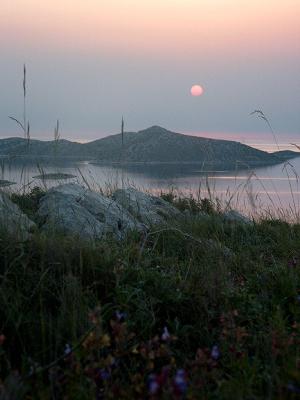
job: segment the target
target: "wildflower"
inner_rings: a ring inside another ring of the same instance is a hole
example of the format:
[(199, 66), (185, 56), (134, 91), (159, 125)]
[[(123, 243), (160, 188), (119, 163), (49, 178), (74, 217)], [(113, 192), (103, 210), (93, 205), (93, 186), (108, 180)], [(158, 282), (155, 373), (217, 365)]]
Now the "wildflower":
[(164, 327), (163, 330), (163, 334), (162, 332), (161, 339), (164, 341), (168, 341), (171, 337), (170, 333), (169, 332), (167, 327)]
[(300, 304), (300, 295), (297, 295), (296, 298), (297, 302), (299, 302)]
[(102, 348), (109, 347), (111, 343), (111, 339), (109, 335), (107, 334), (102, 335), (99, 339), (99, 347)]
[(220, 351), (218, 346), (216, 345), (215, 344), (212, 348), (211, 353), (211, 358), (216, 361), (217, 360), (220, 358)]
[(160, 386), (158, 382), (156, 374), (150, 374), (148, 378), (148, 390), (150, 395), (154, 395), (157, 394), (160, 388)]
[(181, 369), (178, 369), (174, 378), (173, 385), (174, 383), (174, 389), (175, 395), (183, 395), (186, 393), (187, 389), (187, 381), (186, 374), (185, 370)]
[(122, 322), (126, 319), (127, 315), (125, 312), (121, 312), (117, 310), (115, 314), (115, 316), (118, 322)]
[(296, 257), (292, 257), (288, 262), (288, 266), (292, 268), (292, 267), (296, 267), (298, 263), (298, 258)]
[(99, 372), (98, 376), (100, 377), (102, 381), (107, 381), (110, 377), (111, 376), (109, 371), (107, 369), (103, 368), (99, 371)]
[(66, 344), (65, 347), (64, 354), (67, 356), (71, 354), (72, 353), (72, 349), (70, 345), (68, 344)]
[(290, 382), (287, 386), (288, 391), (295, 393), (300, 394), (300, 387), (296, 385), (295, 384)]

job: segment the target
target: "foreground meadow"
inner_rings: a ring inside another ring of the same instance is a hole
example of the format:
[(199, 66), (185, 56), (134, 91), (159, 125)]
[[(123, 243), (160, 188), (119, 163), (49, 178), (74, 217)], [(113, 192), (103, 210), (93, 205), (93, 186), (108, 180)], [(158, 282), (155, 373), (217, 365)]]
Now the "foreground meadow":
[[(17, 241), (3, 232), (0, 242), (0, 399), (242, 399), (275, 399), (298, 398), (300, 391), (300, 226), (274, 219), (248, 222), (226, 219), (209, 200), (177, 199), (169, 195), (163, 196), (184, 212), (185, 218), (168, 226), (153, 226), (147, 234), (132, 232), (121, 241), (109, 237), (95, 242), (82, 241), (77, 238), (36, 232), (26, 241)], [(41, 193), (31, 194), (12, 198), (30, 217), (34, 218), (37, 198)]]

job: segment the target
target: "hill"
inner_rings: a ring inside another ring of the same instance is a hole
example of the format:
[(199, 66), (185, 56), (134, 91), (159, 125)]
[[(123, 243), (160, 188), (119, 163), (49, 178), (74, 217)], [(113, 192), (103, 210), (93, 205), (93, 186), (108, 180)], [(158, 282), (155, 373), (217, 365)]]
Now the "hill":
[(294, 158), (299, 156), (300, 154), (299, 152), (295, 152), (290, 150), (282, 150), (274, 152), (272, 154), (278, 157), (283, 160), (286, 160)]
[[(200, 163), (207, 168), (215, 167), (228, 169), (239, 168), (277, 164), (291, 158), (299, 156), (299, 152), (285, 151), (276, 152), (271, 154), (234, 141), (212, 139), (185, 135), (178, 133), (172, 132), (158, 126), (154, 126), (147, 129), (136, 132), (125, 132), (124, 137), (123, 161), (129, 163), (184, 163)], [(122, 159), (121, 155), (122, 139), (121, 134), (109, 136), (105, 138), (88, 143), (84, 145), (87, 154), (93, 153), (97, 160), (113, 162), (118, 162)]]
[(56, 156), (65, 157), (80, 157), (82, 145), (80, 143), (72, 142), (67, 140), (51, 141), (42, 141), (31, 138), (29, 142), (27, 139), (14, 137), (13, 138), (1, 139), (0, 142), (0, 156), (16, 157), (23, 156), (33, 156), (52, 157)]
[[(280, 156), (255, 149), (249, 146), (233, 141), (211, 139), (185, 135), (169, 131), (158, 126), (153, 127), (137, 132), (124, 133), (124, 139), (123, 160), (127, 162), (150, 162), (187, 163), (224, 164), (233, 166), (239, 164), (242, 166), (252, 165), (261, 165), (277, 163), (282, 161)], [(121, 153), (122, 139), (120, 133), (83, 145), (87, 148), (93, 151), (98, 160), (115, 161), (121, 161)]]
[(169, 131), (158, 126), (154, 126), (138, 132), (124, 132), (124, 143), (122, 151), (122, 134), (113, 135), (84, 144), (63, 140), (57, 142), (33, 140), (28, 143), (25, 139), (20, 138), (0, 139), (0, 156), (27, 156), (58, 157), (84, 159), (91, 159), (96, 162), (107, 163), (114, 162), (139, 163), (200, 163), (206, 166), (216, 166), (226, 168), (232, 168), (275, 164), (299, 155), (298, 153), (289, 151), (272, 153), (268, 153), (234, 141), (211, 139), (185, 135)]

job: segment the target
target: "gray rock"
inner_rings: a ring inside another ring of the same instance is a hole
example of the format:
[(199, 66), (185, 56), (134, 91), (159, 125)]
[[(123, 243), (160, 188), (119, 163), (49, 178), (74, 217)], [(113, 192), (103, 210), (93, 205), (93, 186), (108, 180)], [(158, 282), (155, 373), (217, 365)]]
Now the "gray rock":
[(180, 217), (181, 215), (180, 211), (172, 205), (166, 201), (158, 197), (137, 190), (133, 188), (129, 188), (125, 189), (120, 189), (114, 192), (113, 197), (116, 201), (120, 204), (130, 213), (142, 223), (148, 225), (152, 225), (164, 223), (168, 220)]
[(225, 246), (218, 242), (212, 239), (208, 239), (206, 242), (206, 248), (215, 253), (217, 253), (216, 252), (221, 254), (225, 257), (223, 258), (231, 258), (234, 254), (232, 250), (226, 246)]
[(32, 231), (36, 224), (28, 218), (19, 208), (15, 203), (13, 203), (5, 193), (0, 193), (0, 230), (7, 233), (12, 236), (18, 240), (23, 240), (27, 239), (30, 235), (30, 231)]
[(228, 211), (223, 214), (223, 218), (228, 221), (242, 223), (248, 224), (252, 223), (252, 220), (244, 215), (235, 210), (231, 210), (229, 211)]
[(103, 236), (104, 232), (104, 225), (99, 221), (79, 204), (73, 196), (67, 195), (60, 193), (48, 193), (41, 199), (38, 214), (38, 215), (43, 218), (45, 222), (42, 229), (48, 232), (56, 232), (58, 231), (67, 234), (78, 236), (82, 238), (93, 239)]
[(85, 187), (78, 184), (72, 183), (68, 183), (66, 184), (62, 184), (58, 186), (52, 188), (46, 193), (48, 194), (59, 193), (72, 196), (76, 198), (76, 200), (79, 200), (83, 198), (85, 194), (89, 189), (85, 188)]
[(142, 229), (142, 225), (124, 209), (121, 205), (97, 192), (93, 192), (77, 184), (70, 183), (51, 188), (41, 200), (38, 213), (45, 221), (43, 229), (48, 230), (60, 231), (64, 233), (73, 235), (88, 239), (99, 239), (109, 234), (120, 238), (127, 232), (132, 229)]

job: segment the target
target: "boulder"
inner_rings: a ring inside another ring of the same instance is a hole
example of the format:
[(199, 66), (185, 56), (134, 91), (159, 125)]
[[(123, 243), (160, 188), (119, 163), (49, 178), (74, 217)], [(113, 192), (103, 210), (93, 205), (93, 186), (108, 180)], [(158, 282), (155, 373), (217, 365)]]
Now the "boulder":
[(134, 229), (142, 230), (143, 226), (119, 204), (113, 200), (74, 183), (70, 183), (55, 187), (49, 190), (40, 202), (38, 214), (44, 221), (43, 229), (48, 231), (53, 230), (87, 239), (99, 239), (110, 234), (120, 239), (128, 231)]
[(223, 214), (223, 218), (228, 221), (233, 222), (249, 224), (252, 223), (252, 220), (244, 215), (235, 210), (231, 210), (229, 211), (228, 211)]
[(18, 240), (24, 240), (29, 237), (31, 232), (35, 226), (35, 223), (28, 218), (19, 208), (16, 204), (11, 201), (7, 194), (3, 193), (0, 193), (0, 231), (5, 232), (12, 236)]
[(139, 191), (133, 188), (128, 188), (126, 189), (119, 189), (113, 193), (113, 197), (118, 203), (122, 205), (125, 209), (142, 223), (148, 226), (160, 224), (172, 219), (177, 218), (182, 215), (180, 211), (171, 204), (163, 199), (144, 192)]

